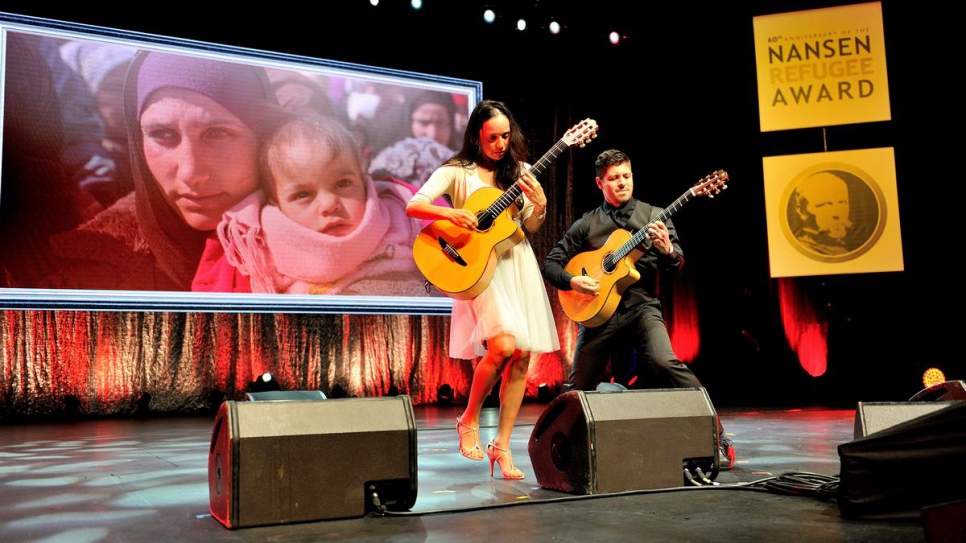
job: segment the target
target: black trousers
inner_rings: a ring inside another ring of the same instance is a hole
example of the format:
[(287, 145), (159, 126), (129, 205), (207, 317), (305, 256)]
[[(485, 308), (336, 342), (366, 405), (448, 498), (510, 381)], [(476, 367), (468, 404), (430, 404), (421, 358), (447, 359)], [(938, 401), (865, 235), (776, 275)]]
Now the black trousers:
[[(660, 305), (656, 302), (640, 304), (626, 311), (617, 310), (607, 322), (596, 328), (579, 327), (574, 361), (569, 380), (569, 389), (574, 390), (590, 391), (595, 389), (600, 382), (612, 352), (623, 347), (634, 348), (644, 363), (666, 375), (668, 382), (675, 388), (695, 388), (703, 386), (690, 368), (679, 360), (673, 350)], [(724, 430), (718, 421), (719, 432)]]

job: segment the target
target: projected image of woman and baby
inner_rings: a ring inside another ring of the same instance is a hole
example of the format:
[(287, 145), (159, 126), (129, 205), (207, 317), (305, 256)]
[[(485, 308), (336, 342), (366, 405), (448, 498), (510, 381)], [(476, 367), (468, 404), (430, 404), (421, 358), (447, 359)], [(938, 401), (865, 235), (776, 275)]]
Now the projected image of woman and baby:
[(469, 82), (396, 80), (376, 75), (274, 66), (245, 59), (38, 33), (11, 31), (6, 33), (3, 157), (0, 196), (0, 289), (123, 291), (437, 297), (414, 265), (412, 243), (425, 224), (405, 215), (405, 204), (433, 170), (454, 154), (467, 112), (478, 99), (478, 85)]

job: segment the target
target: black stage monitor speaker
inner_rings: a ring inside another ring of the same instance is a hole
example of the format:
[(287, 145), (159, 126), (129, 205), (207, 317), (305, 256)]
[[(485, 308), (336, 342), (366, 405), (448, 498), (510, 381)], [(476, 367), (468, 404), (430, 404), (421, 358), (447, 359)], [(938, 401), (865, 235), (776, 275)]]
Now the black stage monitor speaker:
[(211, 439), (208, 462), (210, 509), (212, 516), (228, 528), (233, 528), (364, 516), (380, 507), (400, 511), (410, 509), (415, 504), (417, 487), (416, 429), (410, 397), (403, 395), (397, 397), (328, 399), (324, 401), (307, 400), (223, 402), (216, 416)]
[(855, 414), (854, 431), (854, 438), (857, 439), (886, 429), (896, 425), (931, 413), (949, 406), (953, 402), (947, 401), (923, 401), (919, 402), (858, 402)]
[[(842, 515), (847, 518), (920, 519), (924, 508), (946, 503), (966, 500), (966, 485), (961, 484), (963, 479), (961, 465), (966, 455), (966, 401), (930, 402), (937, 408), (930, 412), (895, 424), (838, 446), (841, 462), (838, 501)], [(875, 412), (875, 404), (860, 404), (860, 410), (867, 415)]]
[(630, 390), (616, 392), (567, 391), (550, 402), (535, 424), (528, 448), (536, 480), (541, 487), (577, 494), (596, 494), (684, 486), (686, 469), (691, 474), (698, 468), (711, 482), (718, 473), (716, 415), (704, 387), (677, 389)]

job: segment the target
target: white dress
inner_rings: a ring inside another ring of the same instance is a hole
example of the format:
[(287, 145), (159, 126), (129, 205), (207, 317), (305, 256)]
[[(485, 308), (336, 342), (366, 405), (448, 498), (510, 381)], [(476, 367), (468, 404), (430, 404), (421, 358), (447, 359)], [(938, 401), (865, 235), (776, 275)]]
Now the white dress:
[[(450, 333), (449, 357), (470, 360), (487, 353), (482, 341), (506, 331), (514, 336), (517, 348), (536, 354), (560, 350), (559, 341), (544, 281), (529, 240), (525, 239), (500, 255), (490, 285), (472, 300), (453, 300)], [(477, 168), (464, 168), (460, 166), (442, 166), (434, 172), (412, 199), (429, 203), (447, 193), (456, 208), (462, 208), (470, 194), (481, 188), (490, 187), (480, 179)], [(534, 204), (524, 197), (524, 206), (512, 219), (525, 230), (521, 223), (534, 211)]]

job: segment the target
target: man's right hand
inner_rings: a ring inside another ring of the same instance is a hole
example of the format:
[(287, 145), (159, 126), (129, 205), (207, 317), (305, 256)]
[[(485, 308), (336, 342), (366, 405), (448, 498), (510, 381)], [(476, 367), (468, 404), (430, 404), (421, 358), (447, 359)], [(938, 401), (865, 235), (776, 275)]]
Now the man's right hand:
[(571, 278), (570, 284), (573, 290), (580, 293), (596, 296), (599, 294), (600, 284), (598, 280), (584, 275), (576, 275)]

